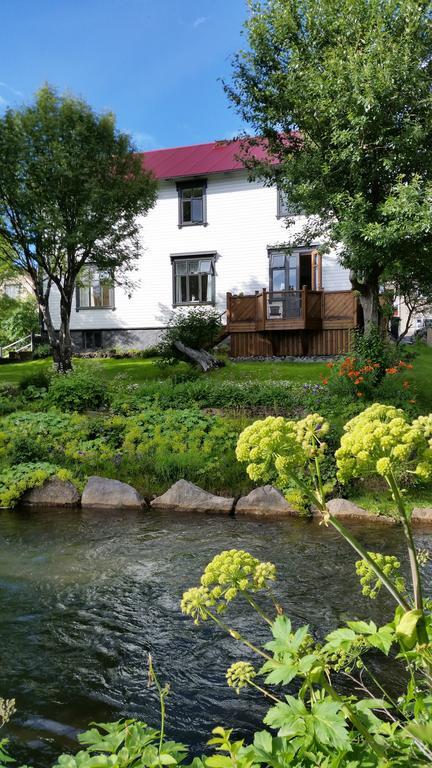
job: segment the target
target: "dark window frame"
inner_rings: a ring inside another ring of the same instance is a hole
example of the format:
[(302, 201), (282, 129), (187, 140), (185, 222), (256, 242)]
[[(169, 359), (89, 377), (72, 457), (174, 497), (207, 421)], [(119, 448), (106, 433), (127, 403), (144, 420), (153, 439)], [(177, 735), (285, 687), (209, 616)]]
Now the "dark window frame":
[[(207, 179), (198, 178), (185, 181), (177, 182), (176, 185), (178, 196), (178, 227), (180, 228), (194, 226), (207, 226)], [(202, 220), (196, 221), (184, 221), (184, 190), (197, 188), (202, 187)]]
[[(115, 290), (114, 279), (109, 287), (110, 305), (97, 306), (91, 305), (90, 291), (91, 289), (91, 283), (87, 285), (79, 285), (79, 280), (78, 278), (75, 289), (76, 311), (99, 311), (103, 310), (108, 311), (115, 311)], [(88, 287), (89, 293), (89, 305), (85, 306), (81, 304), (81, 298), (80, 291)], [(100, 281), (100, 272), (94, 264), (86, 264), (83, 269), (84, 270), (93, 269), (99, 272), (99, 283)]]
[[(178, 307), (209, 306), (215, 306), (216, 302), (216, 269), (215, 269), (217, 254), (215, 251), (202, 251), (191, 253), (171, 254), (172, 274), (172, 294), (173, 298), (172, 307)], [(211, 270), (210, 274), (212, 278), (211, 289), (211, 299), (208, 301), (178, 301), (177, 290), (177, 281), (176, 266), (181, 262), (201, 261), (211, 261)]]

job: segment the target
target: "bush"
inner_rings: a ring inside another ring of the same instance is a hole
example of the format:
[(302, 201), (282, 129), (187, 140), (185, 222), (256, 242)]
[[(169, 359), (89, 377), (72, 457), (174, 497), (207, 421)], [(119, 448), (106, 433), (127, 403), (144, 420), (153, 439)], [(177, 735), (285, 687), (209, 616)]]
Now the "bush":
[(190, 361), (174, 345), (178, 341), (191, 348), (209, 350), (213, 348), (218, 339), (222, 326), (220, 313), (214, 309), (203, 307), (199, 307), (188, 310), (180, 310), (172, 314), (167, 326), (163, 332), (161, 341), (157, 348), (163, 363), (172, 365), (180, 360)]
[(52, 354), (51, 346), (47, 343), (40, 343), (35, 346), (33, 353), (33, 360), (44, 359), (49, 358)]
[(65, 374), (55, 374), (51, 379), (48, 392), (48, 399), (51, 404), (63, 410), (80, 412), (88, 410), (96, 410), (106, 405), (108, 401), (107, 387), (105, 383), (98, 374), (97, 369), (93, 367), (90, 369), (82, 368), (78, 368), (73, 372)]
[(43, 370), (37, 370), (24, 375), (20, 380), (18, 386), (20, 391), (25, 393), (30, 388), (48, 390), (52, 376), (50, 372)]

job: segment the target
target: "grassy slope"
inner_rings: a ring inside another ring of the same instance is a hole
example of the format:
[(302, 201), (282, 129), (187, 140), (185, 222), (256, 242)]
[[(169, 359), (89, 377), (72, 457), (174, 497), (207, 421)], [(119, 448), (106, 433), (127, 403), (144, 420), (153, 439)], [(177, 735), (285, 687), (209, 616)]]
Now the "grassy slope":
[[(303, 363), (263, 361), (237, 362), (228, 361), (225, 367), (212, 372), (209, 376), (215, 380), (243, 381), (248, 380), (260, 381), (279, 380), (288, 380), (300, 382), (320, 382), (320, 375), (326, 371), (325, 363)], [(140, 360), (123, 360), (102, 359), (98, 360), (77, 361), (79, 365), (96, 366), (98, 371), (108, 380), (119, 374), (126, 375), (131, 382), (138, 383), (145, 381), (162, 379), (187, 370), (187, 364), (180, 364), (175, 368), (161, 370), (152, 359)], [(406, 373), (415, 388), (419, 404), (423, 412), (432, 412), (432, 349), (420, 344), (416, 349), (416, 356), (413, 362), (413, 370)], [(0, 383), (18, 383), (21, 378), (39, 370), (48, 369), (52, 363), (48, 360), (23, 363), (7, 364), (0, 366)]]

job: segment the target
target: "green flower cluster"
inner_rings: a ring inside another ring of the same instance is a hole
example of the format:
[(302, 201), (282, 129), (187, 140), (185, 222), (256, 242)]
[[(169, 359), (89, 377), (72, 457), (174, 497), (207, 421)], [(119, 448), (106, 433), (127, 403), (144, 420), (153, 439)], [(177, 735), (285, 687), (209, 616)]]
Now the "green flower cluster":
[(247, 686), (256, 675), (253, 665), (247, 662), (241, 661), (232, 664), (226, 672), (226, 677), (228, 686), (234, 688), (239, 695), (241, 689)]
[(210, 597), (216, 601), (222, 600), (227, 603), (234, 599), (239, 592), (256, 592), (268, 588), (268, 581), (274, 581), (276, 576), (276, 569), (274, 564), (260, 561), (249, 553), (242, 550), (231, 549), (221, 552), (207, 565), (201, 578), (201, 585), (209, 589)]
[(236, 450), (236, 456), (239, 461), (248, 463), (247, 472), (251, 480), (268, 482), (277, 478), (283, 482), (290, 475), (316, 457), (323, 455), (327, 447), (322, 438), (329, 432), (329, 424), (318, 414), (311, 414), (297, 422), (288, 420), (281, 417), (268, 417), (263, 420), (258, 420), (244, 430), (239, 437)]
[(268, 588), (270, 582), (276, 579), (276, 569), (273, 563), (262, 562), (245, 551), (233, 549), (221, 552), (207, 565), (201, 578), (201, 585), (187, 590), (183, 595), (181, 603), (181, 610), (186, 615), (190, 615), (197, 625), (200, 620), (205, 621), (209, 616), (209, 609), (214, 608), (217, 613), (222, 613), (228, 604), (240, 593), (254, 593)]
[(396, 476), (409, 469), (423, 480), (429, 480), (432, 476), (432, 416), (422, 417), (410, 424), (404, 412), (393, 406), (375, 403), (347, 423), (344, 428), (345, 432), (341, 440), (341, 446), (335, 453), (338, 470), (338, 479), (342, 482), (346, 482), (353, 478), (377, 473), (384, 477), (393, 472)]
[[(400, 574), (400, 569), (401, 565), (398, 559), (394, 556), (386, 555), (380, 553), (368, 552), (371, 558), (382, 571), (394, 584), (397, 590), (403, 594), (406, 592), (406, 586), (404, 578)], [(356, 562), (356, 572), (360, 579), (363, 595), (372, 599), (376, 598), (382, 586), (382, 582), (376, 575), (368, 563), (363, 559)]]

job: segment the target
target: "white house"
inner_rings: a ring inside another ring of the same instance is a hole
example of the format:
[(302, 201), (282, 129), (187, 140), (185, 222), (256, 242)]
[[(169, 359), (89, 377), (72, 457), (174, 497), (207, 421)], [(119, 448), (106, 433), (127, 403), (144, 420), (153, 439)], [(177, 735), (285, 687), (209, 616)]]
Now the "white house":
[[(77, 289), (71, 320), (72, 337), (77, 348), (113, 347), (117, 346), (143, 348), (156, 342), (170, 314), (178, 307), (213, 305), (225, 313), (228, 293), (255, 301), (255, 294), (267, 288), (265, 314), (253, 329), (250, 321), (236, 332), (287, 333), (315, 333), (328, 329), (353, 327), (352, 294), (348, 298), (349, 307), (338, 326), (334, 308), (325, 310), (321, 292), (331, 292), (346, 303), (350, 288), (348, 273), (339, 263), (336, 254), (320, 257), (313, 246), (287, 250), (304, 219), (298, 215), (289, 229), (286, 225), (287, 206), (277, 189), (249, 179), (238, 158), (239, 146), (237, 142), (205, 144), (143, 153), (143, 165), (152, 171), (160, 183), (156, 206), (142, 220), (142, 250), (136, 269), (131, 276), (137, 287), (130, 293), (118, 286), (112, 287), (90, 266)], [(309, 301), (315, 304), (310, 321), (306, 321), (306, 303), (302, 291), (304, 285), (310, 292)], [(52, 302), (53, 317), (58, 319), (58, 304), (54, 295)], [(239, 304), (234, 309), (240, 323)], [(299, 325), (298, 319), (302, 314), (305, 322)]]

